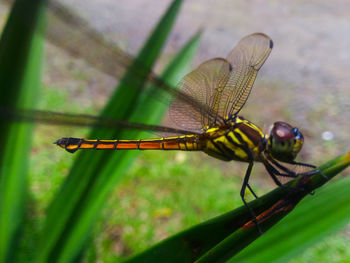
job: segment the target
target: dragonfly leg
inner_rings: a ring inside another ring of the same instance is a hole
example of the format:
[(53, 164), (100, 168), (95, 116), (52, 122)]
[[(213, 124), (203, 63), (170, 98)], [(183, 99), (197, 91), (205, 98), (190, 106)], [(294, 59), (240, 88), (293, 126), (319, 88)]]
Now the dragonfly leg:
[[(295, 178), (299, 175), (295, 172), (282, 165), (272, 158), (269, 158), (270, 163), (271, 162), (277, 167), (288, 174), (289, 175), (291, 176), (289, 177)], [(282, 174), (281, 176), (283, 176)]]
[(266, 160), (264, 160), (263, 163), (264, 165), (271, 177), (278, 186), (281, 187), (294, 191), (298, 191), (300, 190), (308, 192), (308, 194), (312, 195), (315, 193), (312, 191), (308, 191), (308, 190), (301, 187), (298, 187), (298, 188), (285, 185), (284, 185), (278, 180), (277, 176), (287, 177), (291, 178), (295, 178), (299, 176), (307, 175), (311, 175), (315, 173), (315, 171), (312, 171), (300, 174), (283, 174), (281, 173), (275, 168)]
[[(268, 160), (269, 161), (278, 168), (282, 170), (282, 171), (286, 173), (287, 174), (283, 174), (275, 170), (275, 174), (279, 176), (285, 177), (296, 178), (296, 177), (308, 174), (309, 172), (304, 173), (297, 173), (282, 165), (271, 157), (269, 155)], [(310, 167), (313, 165), (306, 165), (304, 166)], [(313, 171), (309, 171), (312, 173), (314, 173)], [(295, 163), (289, 163), (292, 164), (297, 164)], [(272, 168), (274, 168), (273, 166)]]
[(320, 173), (322, 176), (323, 177), (327, 180), (329, 179), (328, 176), (326, 176), (321, 170), (317, 169), (316, 168), (315, 170), (316, 166), (314, 165), (300, 162), (292, 161), (291, 164), (302, 166), (313, 168), (315, 172), (316, 173)]
[(263, 163), (270, 176), (273, 180), (277, 186), (281, 187), (285, 187), (283, 185), (278, 179), (276, 175), (276, 174), (279, 175), (282, 173), (279, 173), (270, 163), (269, 164), (267, 160), (264, 160)]
[(258, 197), (253, 190), (249, 184), (248, 182), (247, 187), (256, 199), (258, 198)]
[[(270, 175), (273, 174), (274, 176), (278, 176), (290, 178), (295, 178), (299, 176), (299, 174), (298, 174), (279, 164), (278, 164), (279, 166), (276, 165), (277, 167), (286, 172), (287, 173), (282, 173), (278, 171), (275, 167), (266, 160), (266, 161), (263, 162), (265, 167), (268, 171)], [(281, 184), (279, 181), (279, 180), (277, 181)], [(274, 181), (276, 182), (275, 179)], [(277, 182), (276, 184), (278, 185)]]
[[(298, 174), (284, 166), (280, 164), (275, 160), (273, 158), (269, 158), (269, 162), (270, 161), (279, 168), (285, 172), (289, 174), (288, 175), (282, 174), (276, 174), (279, 176), (290, 177), (295, 178), (293, 177), (303, 176), (307, 175), (310, 176), (314, 174), (319, 173), (327, 180), (328, 180), (328, 177), (325, 175), (318, 169), (313, 170), (302, 173), (298, 173)], [(303, 166), (312, 168), (316, 168), (316, 166), (309, 164), (292, 161), (293, 162), (289, 162), (290, 164)], [(314, 194), (314, 191), (310, 191), (309, 194), (312, 195)]]
[[(282, 174), (277, 171), (276, 172), (277, 175), (280, 176), (295, 178), (299, 176), (307, 175), (311, 175), (315, 174), (319, 172), (327, 179), (329, 178), (323, 174), (322, 173), (319, 169), (314, 170), (305, 172), (303, 173), (297, 173), (282, 165), (271, 157), (272, 156), (268, 156), (268, 161), (269, 161), (278, 168), (287, 173), (289, 175), (283, 174)], [(290, 164), (303, 166), (311, 168), (316, 168), (316, 166), (309, 164), (299, 162), (291, 161), (292, 162), (287, 162)]]
[(253, 210), (246, 201), (245, 198), (245, 191), (247, 187), (253, 194), (256, 197), (255, 193), (254, 193), (249, 185), (249, 180), (250, 176), (253, 166), (254, 162), (252, 161), (250, 161), (247, 169), (241, 189), (240, 194), (242, 200), (245, 206), (249, 211), (253, 218), (253, 220), (257, 227), (260, 234), (263, 234), (263, 232), (259, 225), (256, 215)]
[(315, 168), (317, 167), (314, 165), (305, 163), (293, 161), (292, 161), (289, 163), (296, 165), (308, 167), (316, 169)]

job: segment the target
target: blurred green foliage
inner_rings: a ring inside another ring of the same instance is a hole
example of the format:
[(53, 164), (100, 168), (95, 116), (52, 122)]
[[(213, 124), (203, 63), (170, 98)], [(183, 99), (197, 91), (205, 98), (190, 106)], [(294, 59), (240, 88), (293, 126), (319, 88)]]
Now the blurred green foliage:
[[(102, 214), (96, 214), (97, 224), (92, 228), (93, 236), (87, 239), (86, 249), (87, 253), (82, 259), (86, 262), (114, 262), (125, 259), (131, 255), (139, 252), (162, 239), (179, 231), (226, 212), (241, 205), (239, 194), (241, 183), (241, 177), (244, 173), (245, 164), (226, 164), (207, 158), (201, 153), (149, 152), (143, 152), (141, 156), (128, 172), (120, 178), (118, 186), (104, 203)], [(30, 154), (29, 183), (30, 190), (25, 211), (26, 217), (20, 246), (17, 251), (18, 261), (36, 262), (38, 243), (43, 237), (43, 230), (45, 223), (47, 208), (60, 190), (66, 179), (66, 175), (77, 157), (57, 149), (51, 142), (51, 137), (58, 138), (65, 134), (79, 137), (87, 133), (87, 129), (75, 129), (40, 126), (36, 129), (33, 146)], [(323, 262), (345, 262), (349, 257), (349, 251), (345, 245), (350, 236), (345, 232), (327, 238), (327, 240), (316, 245), (297, 258), (298, 253), (311, 245), (306, 244), (294, 254), (292, 262), (308, 262), (312, 261)], [(67, 108), (81, 112), (93, 113), (96, 109), (90, 106), (78, 105), (72, 106), (72, 97), (70, 93), (48, 87), (44, 87), (44, 94), (39, 104), (45, 109), (58, 108), (62, 110)], [(266, 192), (269, 185), (257, 182), (259, 194)], [(259, 169), (255, 169), (255, 174), (264, 173)], [(78, 74), (76, 78), (83, 79), (84, 75)]]

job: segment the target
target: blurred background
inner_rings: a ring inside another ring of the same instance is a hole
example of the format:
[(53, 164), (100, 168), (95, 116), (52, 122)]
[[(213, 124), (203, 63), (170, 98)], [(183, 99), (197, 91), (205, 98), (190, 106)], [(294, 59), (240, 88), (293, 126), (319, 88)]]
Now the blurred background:
[[(226, 57), (229, 52), (242, 37), (255, 32), (263, 32), (274, 40), (274, 49), (259, 74), (250, 97), (241, 114), (258, 125), (266, 132), (274, 121), (285, 121), (300, 128), (305, 137), (304, 148), (297, 160), (318, 165), (335, 156), (349, 151), (350, 83), (350, 34), (350, 10), (347, 0), (282, 1), (242, 0), (200, 1), (186, 0), (162, 56), (154, 70), (158, 74), (181, 47), (199, 30), (203, 30), (200, 47), (193, 63), (193, 68), (208, 59), (215, 57)], [(143, 152), (111, 196), (94, 231), (94, 237), (89, 243), (89, 254), (102, 262), (115, 261), (139, 252), (160, 240), (185, 228), (230, 210), (241, 205), (239, 191), (247, 164), (234, 162), (226, 163), (211, 158), (201, 153), (163, 152)], [(64, 112), (98, 114), (116, 85), (117, 80), (89, 66), (81, 59), (74, 58), (62, 49), (47, 42), (43, 87), (39, 108)], [(171, 1), (167, 0), (86, 0), (60, 1), (86, 20), (107, 39), (113, 42), (131, 55), (135, 55)], [(75, 156), (58, 149), (51, 143), (61, 137), (85, 137), (88, 130), (68, 127), (52, 127), (41, 125), (36, 128), (31, 160), (30, 181), (35, 209), (31, 215), (39, 219), (33, 228), (39, 228), (44, 216), (46, 207), (64, 179)], [(303, 252), (294, 262), (343, 262), (350, 257), (347, 247), (350, 237), (350, 227)], [(252, 184), (260, 195), (275, 187), (264, 169), (259, 164), (254, 167)], [(9, 6), (0, 2), (0, 23), (5, 22)], [(98, 48), (93, 48), (90, 52), (99, 52)]]

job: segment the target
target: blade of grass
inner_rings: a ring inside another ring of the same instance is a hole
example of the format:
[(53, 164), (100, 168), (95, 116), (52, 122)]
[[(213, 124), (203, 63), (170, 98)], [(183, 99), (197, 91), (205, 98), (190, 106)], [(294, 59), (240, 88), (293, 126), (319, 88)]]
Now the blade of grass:
[[(159, 243), (145, 251), (127, 260), (128, 263), (143, 262), (224, 262), (245, 248), (248, 244), (252, 242), (260, 236), (260, 234), (248, 210), (244, 206), (230, 212), (202, 223), (169, 238)], [(281, 188), (277, 188), (269, 193), (251, 202), (250, 205), (258, 216), (260, 227), (264, 230), (266, 230), (274, 225), (293, 209), (296, 204), (307, 194), (304, 191), (300, 192), (290, 192), (289, 189)], [(337, 158), (320, 167), (325, 175), (331, 178), (344, 169), (350, 164), (350, 154), (348, 154)], [(320, 186), (327, 181), (322, 175), (318, 174), (310, 178), (298, 178), (288, 184), (299, 183), (311, 190)], [(260, 260), (255, 261), (251, 260), (250, 262), (260, 262)], [(275, 204), (282, 205), (278, 208)], [(261, 252), (256, 251), (257, 255)]]
[[(17, 106), (33, 108), (35, 106), (38, 95), (41, 82), (41, 74), (43, 51), (43, 42), (42, 35), (36, 33), (43, 25), (43, 9), (44, 1), (38, 1), (18, 0), (14, 4), (0, 41), (0, 91), (2, 95), (0, 98), (0, 106)], [(28, 192), (27, 181), (27, 172), (32, 130), (32, 125), (26, 124), (11, 123), (4, 120), (0, 122), (0, 142), (2, 146), (0, 152), (0, 262), (14, 262), (16, 254), (15, 251), (20, 237), (21, 223), (24, 217), (26, 196)], [(24, 17), (30, 17), (26, 23)]]
[[(93, 152), (84, 152), (79, 155), (68, 177), (57, 196), (49, 208), (47, 219), (41, 240), (41, 245), (38, 250), (38, 257), (37, 262), (45, 262), (55, 254), (55, 261), (62, 262), (72, 261), (76, 255), (80, 252), (93, 224), (105, 201), (109, 192), (119, 180), (125, 170), (134, 159), (136, 152)], [(171, 6), (152, 34), (136, 60), (131, 66), (110, 101), (101, 115), (113, 117), (117, 119), (128, 119), (136, 109), (136, 104), (145, 108), (153, 106), (146, 104), (139, 98), (149, 70), (152, 66), (162, 47), (173, 23), (182, 1), (176, 0)], [(94, 130), (89, 137), (94, 138), (119, 138), (123, 134), (119, 131), (100, 131)], [(141, 62), (145, 67), (140, 69), (137, 62)]]

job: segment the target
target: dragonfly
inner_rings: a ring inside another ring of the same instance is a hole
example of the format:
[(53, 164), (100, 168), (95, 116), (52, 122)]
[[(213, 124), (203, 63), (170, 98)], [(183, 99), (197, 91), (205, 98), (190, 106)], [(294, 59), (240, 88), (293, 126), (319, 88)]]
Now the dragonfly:
[[(298, 173), (288, 168), (284, 163), (312, 168), (317, 168), (313, 165), (294, 161), (303, 146), (304, 138), (299, 129), (285, 122), (278, 121), (273, 124), (269, 134), (264, 134), (259, 127), (239, 114), (248, 99), (259, 70), (265, 62), (273, 48), (273, 42), (270, 37), (262, 33), (255, 33), (242, 38), (226, 58), (214, 58), (203, 63), (196, 69), (184, 77), (178, 85), (178, 89), (171, 88), (149, 70), (148, 80), (158, 85), (159, 89), (167, 91), (173, 98), (169, 112), (171, 119), (179, 128), (143, 124), (85, 115), (78, 115), (44, 111), (0, 108), (0, 117), (7, 119), (40, 122), (51, 124), (62, 124), (88, 126), (92, 126), (104, 128), (127, 128), (175, 134), (175, 136), (151, 139), (115, 140), (98, 138), (94, 139), (72, 138), (60, 138), (54, 143), (71, 153), (84, 149), (107, 150), (166, 150), (201, 151), (212, 157), (225, 161), (240, 161), (249, 163), (242, 184), (240, 195), (244, 204), (255, 218), (255, 215), (244, 198), (247, 187), (256, 199), (257, 197), (249, 183), (250, 177), (254, 163), (259, 162), (264, 165), (269, 175), (278, 186), (283, 187), (278, 177), (285, 177), (294, 178), (302, 175), (315, 173), (319, 170), (314, 170), (302, 173)], [(92, 46), (100, 46), (106, 55), (101, 57), (109, 61), (117, 56), (122, 63), (116, 64), (119, 68), (111, 68), (112, 63), (102, 63), (96, 58), (91, 56), (92, 52), (84, 52), (84, 49), (68, 45), (69, 41), (61, 41), (68, 38), (61, 36), (56, 32), (64, 32), (54, 28), (49, 31), (49, 37), (53, 42), (69, 51), (85, 57), (87, 61), (108, 74), (120, 76), (131, 63), (132, 59), (117, 48), (110, 48), (103, 39), (76, 16), (72, 15), (65, 9), (57, 4), (51, 4), (50, 9), (56, 21), (50, 25), (58, 25), (62, 23), (68, 23), (70, 30), (76, 27), (81, 34), (71, 34), (72, 37), (82, 36), (83, 41), (93, 41)], [(140, 67), (145, 70), (141, 62)]]
[[(303, 146), (304, 139), (300, 129), (280, 120), (274, 123), (269, 134), (264, 134), (260, 128), (252, 122), (239, 115), (249, 96), (258, 72), (268, 57), (273, 47), (273, 43), (269, 36), (262, 33), (255, 33), (242, 38), (226, 58), (215, 58), (204, 62), (180, 81), (178, 87), (181, 91), (174, 98), (169, 111), (171, 120), (182, 129), (175, 129), (170, 127), (156, 126), (119, 121), (120, 127), (131, 127), (160, 132), (171, 132), (177, 134), (177, 136), (148, 139), (121, 140), (117, 139), (101, 139), (65, 138), (58, 139), (55, 143), (60, 147), (71, 153), (84, 149), (105, 150), (164, 150), (201, 151), (212, 157), (225, 161), (240, 161), (248, 163), (240, 193), (243, 203), (249, 207), (245, 199), (246, 188), (257, 198), (249, 182), (252, 169), (255, 162), (261, 162), (275, 183), (279, 186), (283, 186), (278, 177), (286, 177), (295, 178), (301, 175), (290, 169), (282, 163), (286, 163), (314, 168), (315, 166), (294, 161)], [(302, 174), (313, 174), (317, 170), (313, 170)]]

